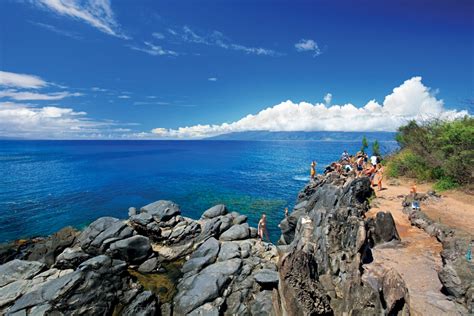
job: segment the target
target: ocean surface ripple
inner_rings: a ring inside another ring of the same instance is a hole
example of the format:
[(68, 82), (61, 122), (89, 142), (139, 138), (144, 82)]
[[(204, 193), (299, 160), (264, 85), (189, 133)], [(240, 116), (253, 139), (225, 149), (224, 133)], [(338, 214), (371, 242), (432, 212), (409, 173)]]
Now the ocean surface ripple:
[[(279, 238), (278, 224), (284, 215), (283, 208), (293, 206), (297, 193), (309, 179), (309, 165), (311, 160), (318, 161), (318, 173), (327, 164), (338, 158), (344, 149), (354, 152), (360, 148), (360, 142), (298, 141), (20, 141), (0, 140), (0, 242), (52, 233), (67, 225), (82, 227), (101, 216), (112, 216), (126, 219), (129, 206), (140, 207), (155, 200), (164, 199), (173, 200), (181, 206), (184, 216), (197, 218), (208, 208), (219, 203), (225, 203), (231, 211), (237, 211), (248, 216), (250, 224), (255, 226), (262, 212), (267, 213), (269, 232), (273, 241)], [(395, 145), (388, 141), (383, 148), (390, 148)]]

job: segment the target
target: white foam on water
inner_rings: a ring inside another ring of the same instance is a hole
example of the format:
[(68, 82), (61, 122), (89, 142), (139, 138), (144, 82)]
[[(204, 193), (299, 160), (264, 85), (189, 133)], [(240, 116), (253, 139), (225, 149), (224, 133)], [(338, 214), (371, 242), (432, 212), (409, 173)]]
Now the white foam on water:
[(298, 175), (296, 176), (295, 177), (294, 175), (293, 180), (300, 181), (304, 181), (306, 182), (310, 180), (310, 176), (306, 176)]

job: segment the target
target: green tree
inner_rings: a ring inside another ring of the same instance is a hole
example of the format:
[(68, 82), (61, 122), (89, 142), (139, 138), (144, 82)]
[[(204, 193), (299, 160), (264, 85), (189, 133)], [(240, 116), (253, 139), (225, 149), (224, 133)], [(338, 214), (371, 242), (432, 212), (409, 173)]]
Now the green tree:
[(365, 153), (365, 151), (368, 147), (368, 142), (366, 136), (364, 135), (362, 139), (362, 143), (361, 150), (362, 153)]
[(375, 140), (372, 145), (372, 151), (373, 155), (377, 156), (381, 156), (380, 147), (379, 142), (376, 140)]

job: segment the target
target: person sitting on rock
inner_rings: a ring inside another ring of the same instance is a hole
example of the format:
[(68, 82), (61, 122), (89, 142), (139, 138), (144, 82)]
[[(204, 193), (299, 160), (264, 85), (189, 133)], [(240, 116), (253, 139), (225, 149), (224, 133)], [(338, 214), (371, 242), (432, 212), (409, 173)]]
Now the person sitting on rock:
[(343, 154), (341, 156), (341, 161), (348, 161), (349, 159), (349, 155), (347, 151), (348, 150), (344, 150)]
[(263, 241), (264, 236), (264, 234), (266, 238), (270, 243), (269, 235), (268, 237), (268, 232), (266, 226), (267, 226), (266, 215), (267, 214), (263, 213), (261, 218), (258, 223), (258, 235), (259, 239)]
[(326, 167), (324, 171), (324, 173), (325, 175), (329, 173), (334, 171), (335, 170), (334, 167), (333, 163), (327, 166)]
[(347, 164), (343, 166), (344, 171), (347, 173), (351, 172), (353, 170), (353, 166), (352, 168), (351, 164)]

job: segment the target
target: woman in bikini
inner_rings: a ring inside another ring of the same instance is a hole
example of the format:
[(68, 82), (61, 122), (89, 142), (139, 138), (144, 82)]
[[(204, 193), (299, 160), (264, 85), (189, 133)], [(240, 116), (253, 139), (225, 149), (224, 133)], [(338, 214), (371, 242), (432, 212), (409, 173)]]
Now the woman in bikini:
[(377, 169), (376, 174), (378, 178), (377, 181), (378, 191), (379, 191), (383, 190), (382, 185), (383, 175), (384, 171), (384, 167), (379, 163), (377, 166)]

